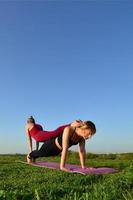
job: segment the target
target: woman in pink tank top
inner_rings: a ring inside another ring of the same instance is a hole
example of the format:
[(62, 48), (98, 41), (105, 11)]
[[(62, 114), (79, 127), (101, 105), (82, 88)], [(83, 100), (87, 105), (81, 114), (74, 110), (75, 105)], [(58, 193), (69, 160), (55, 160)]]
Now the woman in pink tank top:
[(44, 128), (40, 125), (35, 123), (35, 119), (31, 116), (30, 116), (27, 121), (26, 128), (25, 126), (27, 137), (29, 149), (30, 153), (32, 150), (32, 137), (35, 141), (40, 142), (44, 142), (51, 138), (58, 136), (65, 128), (65, 127), (70, 126), (78, 126), (80, 124), (81, 120), (76, 120), (70, 124), (68, 124), (61, 126), (56, 129), (52, 131), (46, 131), (42, 129)]

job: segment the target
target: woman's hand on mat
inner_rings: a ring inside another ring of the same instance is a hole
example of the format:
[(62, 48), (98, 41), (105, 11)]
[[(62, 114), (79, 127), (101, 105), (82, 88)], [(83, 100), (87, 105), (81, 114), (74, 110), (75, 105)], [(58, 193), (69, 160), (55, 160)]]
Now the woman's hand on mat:
[(83, 169), (90, 169), (88, 167), (82, 166), (84, 167), (80, 167)]
[(84, 167), (86, 166), (80, 168), (85, 169), (90, 169), (90, 170), (94, 168), (92, 167)]
[(88, 167), (82, 166), (81, 167), (82, 169), (86, 169)]
[(71, 170), (64, 167), (61, 167), (60, 170), (67, 172), (71, 172)]

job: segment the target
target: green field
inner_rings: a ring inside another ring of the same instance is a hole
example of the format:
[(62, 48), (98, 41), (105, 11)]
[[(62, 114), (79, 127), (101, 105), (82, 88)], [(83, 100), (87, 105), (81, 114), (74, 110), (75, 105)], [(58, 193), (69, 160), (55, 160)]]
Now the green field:
[[(5, 200), (3, 199), (12, 200), (53, 200), (57, 199), (68, 200), (133, 200), (133, 153), (127, 154), (111, 154), (105, 155), (101, 154), (87, 154), (87, 158), (86, 162), (87, 166), (105, 166), (114, 167), (119, 169), (119, 173), (100, 175), (102, 174), (84, 176), (79, 174), (73, 174), (64, 172), (59, 170), (55, 170), (36, 167), (31, 166), (16, 162), (16, 161), (20, 160), (25, 161), (25, 155), (0, 155), (0, 200)], [(79, 164), (78, 154), (75, 152), (69, 152), (67, 162), (72, 163)], [(50, 160), (59, 162), (60, 158), (58, 155), (58, 157), (44, 158), (44, 160)]]

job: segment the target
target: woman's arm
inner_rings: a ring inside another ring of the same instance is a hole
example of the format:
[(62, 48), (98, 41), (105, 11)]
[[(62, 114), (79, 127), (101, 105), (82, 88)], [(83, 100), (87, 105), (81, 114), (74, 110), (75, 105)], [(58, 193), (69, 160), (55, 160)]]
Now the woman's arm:
[(68, 171), (67, 172), (69, 171), (70, 173), (70, 170), (66, 168), (65, 169), (65, 164), (67, 153), (68, 148), (69, 144), (70, 131), (70, 127), (66, 127), (64, 130), (63, 134), (62, 138), (63, 136), (62, 141), (62, 147), (63, 149), (61, 154), (60, 169), (64, 171)]
[(79, 156), (82, 169), (83, 168), (85, 168), (85, 157), (86, 153), (85, 146), (85, 140), (83, 139), (79, 144)]
[(27, 138), (29, 150), (31, 153), (32, 149), (32, 139), (30, 135), (29, 136), (29, 132), (28, 129), (27, 124), (25, 128), (26, 132)]

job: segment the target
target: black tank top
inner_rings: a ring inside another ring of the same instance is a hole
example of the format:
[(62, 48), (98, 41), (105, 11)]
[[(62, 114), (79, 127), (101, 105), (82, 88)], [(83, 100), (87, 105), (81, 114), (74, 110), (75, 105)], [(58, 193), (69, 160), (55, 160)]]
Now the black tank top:
[[(82, 139), (83, 141), (83, 137), (79, 136), (76, 137), (80, 138), (75, 142), (76, 141), (72, 141), (71, 137), (69, 140), (69, 147), (73, 146), (71, 145), (77, 145)], [(59, 144), (62, 148), (62, 142), (63, 130), (62, 133), (57, 137), (58, 139)], [(75, 130), (74, 131), (75, 133)]]

